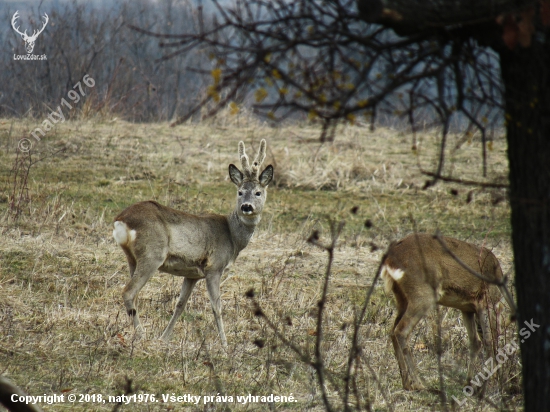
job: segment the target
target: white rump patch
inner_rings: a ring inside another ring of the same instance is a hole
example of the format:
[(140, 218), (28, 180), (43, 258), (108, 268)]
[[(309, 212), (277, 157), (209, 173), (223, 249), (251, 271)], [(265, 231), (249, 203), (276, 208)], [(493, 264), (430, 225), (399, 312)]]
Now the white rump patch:
[(405, 273), (402, 269), (398, 268), (393, 268), (388, 265), (384, 264), (381, 270), (381, 276), (384, 281), (384, 288), (386, 293), (390, 293), (392, 289), (393, 282), (398, 281), (402, 278)]
[(124, 245), (135, 240), (136, 236), (136, 230), (129, 230), (129, 229), (125, 222), (119, 221), (115, 221), (114, 224), (113, 236), (118, 245)]
[(389, 274), (395, 281), (399, 281), (403, 276), (405, 272), (402, 269), (398, 268), (395, 269), (390, 267), (390, 266), (385, 265), (384, 267)]

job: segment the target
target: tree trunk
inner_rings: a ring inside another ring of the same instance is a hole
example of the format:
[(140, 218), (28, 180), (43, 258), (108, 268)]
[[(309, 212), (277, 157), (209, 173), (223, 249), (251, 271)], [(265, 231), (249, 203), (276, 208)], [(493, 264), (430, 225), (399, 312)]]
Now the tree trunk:
[(510, 190), (512, 237), (516, 275), (515, 279), (518, 305), (518, 323), (522, 362), (525, 411), (550, 411), (550, 397), (548, 393), (550, 386), (550, 41), (540, 38), (533, 41), (531, 47), (525, 48), (518, 47), (513, 51), (506, 49), (499, 50), (502, 75), (505, 88), (505, 99), (509, 164), (510, 170)]
[[(452, 23), (455, 31), (463, 31), (467, 37), (473, 37), (485, 44), (492, 44), (500, 57), (502, 79), (505, 89), (504, 97), (506, 113), (509, 166), (512, 236), (518, 309), (518, 328), (521, 353), (525, 411), (550, 411), (550, 338), (550, 39), (547, 26), (539, 27), (532, 36), (528, 12), (535, 12), (534, 24), (539, 26), (548, 19), (548, 1), (540, 2), (540, 8), (527, 0), (490, 2), (482, 1), (481, 5), (496, 7), (490, 14), (479, 7), (465, 7), (469, 1), (451, 3), (445, 0), (431, 1), (422, 5), (418, 2), (407, 3), (403, 0), (357, 0), (360, 14), (364, 20), (394, 28), (397, 33), (408, 34), (425, 33), (441, 24)], [(503, 44), (504, 34), (509, 39), (530, 36), (529, 47), (516, 46), (512, 51)], [(508, 26), (508, 33), (496, 24), (496, 16), (506, 16), (518, 25)], [(436, 18), (436, 23), (430, 23), (430, 14), (444, 10), (444, 16)], [(525, 11), (526, 15), (506, 13), (512, 10)], [(477, 18), (464, 18), (460, 13), (471, 13)], [(459, 13), (453, 7), (461, 7)]]

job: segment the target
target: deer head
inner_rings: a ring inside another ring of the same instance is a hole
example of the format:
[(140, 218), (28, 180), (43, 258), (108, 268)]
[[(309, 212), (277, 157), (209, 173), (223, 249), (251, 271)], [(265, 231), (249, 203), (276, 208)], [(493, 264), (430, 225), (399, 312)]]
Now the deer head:
[(25, 41), (25, 45), (27, 53), (30, 54), (32, 53), (34, 48), (35, 42), (39, 34), (43, 32), (49, 20), (49, 16), (45, 13), (43, 17), (44, 19), (42, 28), (39, 30), (34, 30), (32, 36), (27, 35), (27, 31), (23, 32), (19, 31), (19, 27), (16, 27), (16, 22), (19, 17), (19, 13), (20, 12), (16, 11), (12, 18), (11, 24), (13, 29), (19, 34), (20, 34), (24, 41)]
[(260, 148), (256, 157), (252, 164), (249, 163), (249, 159), (245, 151), (245, 147), (243, 141), (239, 142), (239, 155), (243, 169), (242, 173), (234, 164), (229, 164), (229, 174), (232, 181), (238, 188), (237, 210), (242, 221), (248, 224), (258, 224), (267, 195), (266, 190), (273, 177), (273, 168), (270, 164), (260, 174), (260, 168), (266, 156), (266, 141), (263, 139), (260, 144)]

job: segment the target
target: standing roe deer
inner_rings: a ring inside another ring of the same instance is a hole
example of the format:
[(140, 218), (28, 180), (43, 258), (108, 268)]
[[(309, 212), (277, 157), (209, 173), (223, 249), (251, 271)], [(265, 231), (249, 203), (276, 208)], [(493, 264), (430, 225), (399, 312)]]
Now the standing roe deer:
[(229, 164), (229, 177), (238, 189), (236, 208), (228, 215), (212, 214), (197, 216), (163, 206), (153, 201), (140, 202), (128, 207), (115, 218), (113, 234), (116, 241), (122, 248), (127, 257), (131, 278), (123, 292), (124, 304), (138, 334), (143, 333), (136, 309), (136, 298), (139, 292), (157, 270), (184, 278), (180, 295), (173, 315), (161, 338), (164, 342), (170, 339), (175, 324), (183, 312), (188, 299), (197, 281), (204, 278), (222, 344), (227, 346), (221, 314), (220, 279), (225, 269), (234, 262), (238, 255), (247, 245), (260, 221), (267, 194), (266, 190), (273, 177), (273, 168), (270, 164), (260, 173), (260, 167), (266, 157), (266, 141), (262, 139), (258, 154), (251, 166), (243, 142), (239, 142), (239, 155), (243, 169), (242, 173), (234, 164)]
[(515, 307), (501, 287), (484, 281), (467, 271), (449, 252), (453, 253), (461, 262), (491, 281), (502, 282), (503, 276), (499, 262), (492, 252), (463, 241), (447, 237), (441, 238), (449, 251), (445, 250), (437, 238), (427, 234), (412, 234), (395, 243), (391, 244), (381, 262), (380, 269), (386, 292), (392, 291), (395, 296), (398, 312), (390, 334), (401, 375), (403, 387), (407, 390), (418, 390), (424, 388), (418, 376), (408, 343), (409, 336), (414, 328), (430, 309), (437, 304), (461, 310), (469, 338), (470, 356), (467, 375), (469, 381), (473, 376), (473, 362), (481, 347), (474, 316), (477, 315), (482, 331), (484, 344), (487, 352), (491, 348), (493, 336), (492, 329), (499, 329), (501, 308), (501, 291), (510, 306)]

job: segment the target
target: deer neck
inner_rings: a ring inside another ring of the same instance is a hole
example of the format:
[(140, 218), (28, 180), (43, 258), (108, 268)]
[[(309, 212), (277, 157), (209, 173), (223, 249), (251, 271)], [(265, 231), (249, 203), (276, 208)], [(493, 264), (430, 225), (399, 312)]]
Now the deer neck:
[(237, 210), (234, 210), (228, 217), (229, 226), (231, 234), (236, 250), (236, 254), (243, 250), (248, 244), (254, 232), (256, 227), (260, 220), (259, 216), (255, 219), (249, 222), (240, 217)]

